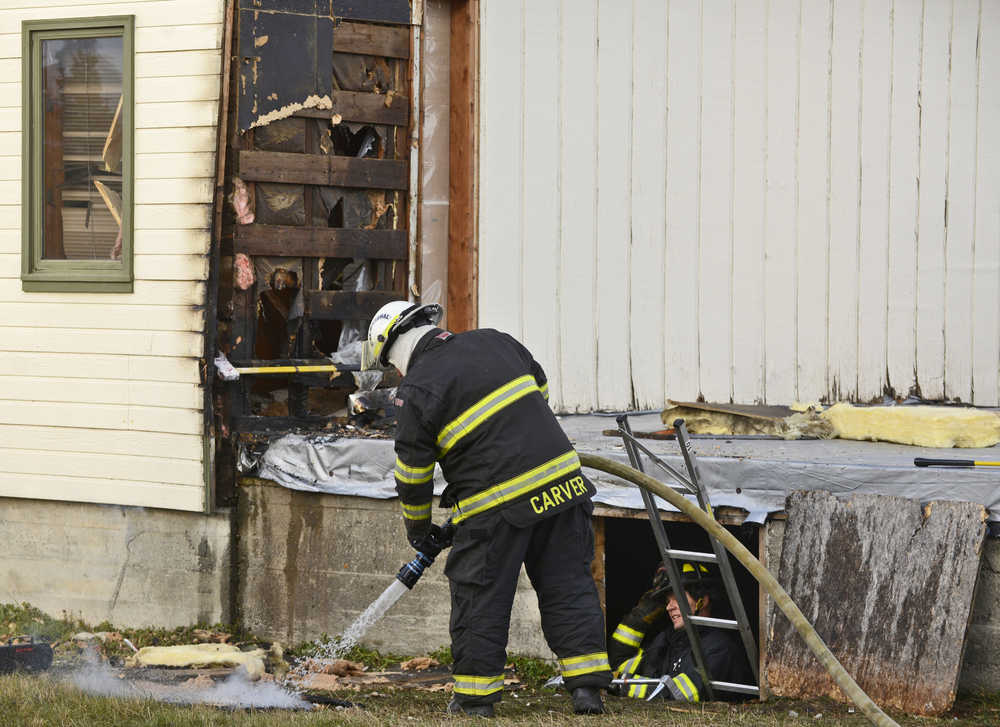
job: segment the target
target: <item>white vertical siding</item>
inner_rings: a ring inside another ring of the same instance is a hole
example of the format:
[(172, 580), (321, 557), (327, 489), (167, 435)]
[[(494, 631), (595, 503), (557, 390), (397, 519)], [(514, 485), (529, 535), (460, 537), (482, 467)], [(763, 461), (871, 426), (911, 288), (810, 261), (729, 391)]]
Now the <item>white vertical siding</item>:
[(513, 6), (500, 0), (482, 0), (480, 322), (520, 335), (551, 374), (554, 406), (565, 411), (660, 407), (666, 399), (785, 403), (798, 399), (878, 399), (887, 391), (997, 406), (1000, 398), (1000, 161), (993, 139), (1000, 117), (1000, 0), (631, 0), (535, 0)]
[[(199, 365), (202, 354), (214, 169), (224, 1), (176, 0), (74, 4), (60, 0), (23, 0), (14, 8), (0, 8), (0, 164), (4, 181), (0, 186), (0, 496), (57, 499), (201, 511), (205, 505), (203, 397)], [(135, 15), (135, 85), (134, 292), (130, 294), (24, 293), (20, 283), (21, 23), (24, 19), (89, 17), (105, 15)]]
[[(670, 105), (667, 86), (668, 48), (662, 41), (668, 34), (667, 4), (653, 0), (638, 0), (633, 4), (632, 93), (632, 145), (630, 151), (632, 178), (631, 247), (630, 255), (631, 283), (627, 291), (613, 284), (600, 292), (602, 298), (614, 295), (629, 295), (631, 316), (621, 323), (630, 328), (630, 350), (634, 399), (644, 407), (663, 401), (666, 364), (664, 346), (668, 303), (671, 294), (666, 280), (672, 278), (665, 261), (665, 235), (674, 236), (666, 230), (667, 176), (664, 172), (669, 162), (667, 139), (667, 118)], [(683, 58), (679, 62), (687, 65), (691, 59)], [(564, 402), (568, 409), (573, 402)]]
[(600, 95), (597, 111), (598, 122), (596, 214), (597, 228), (595, 341), (597, 349), (597, 362), (595, 371), (597, 401), (601, 407), (618, 410), (628, 409), (632, 404), (630, 337), (631, 222), (632, 194), (631, 165), (633, 56), (632, 45), (634, 15), (630, 5), (601, 2), (598, 6), (597, 26), (599, 30), (598, 63), (596, 82)]
[(983, 405), (995, 405), (1000, 399), (1000, 324), (996, 313), (1000, 308), (1000, 193), (1000, 146), (996, 142), (996, 132), (1000, 127), (1000, 75), (995, 70), (1000, 67), (1000, 2), (984, 2), (981, 8), (979, 45), (977, 146), (976, 227), (974, 236), (973, 331), (973, 403)]

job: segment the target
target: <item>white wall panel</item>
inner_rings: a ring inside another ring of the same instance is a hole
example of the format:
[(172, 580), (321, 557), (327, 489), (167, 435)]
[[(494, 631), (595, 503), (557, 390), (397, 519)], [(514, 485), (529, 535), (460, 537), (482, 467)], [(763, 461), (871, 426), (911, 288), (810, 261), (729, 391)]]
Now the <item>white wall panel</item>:
[(917, 367), (918, 384), (923, 397), (939, 398), (944, 396), (945, 222), (947, 191), (946, 181), (948, 130), (949, 43), (952, 20), (952, 10), (950, 2), (926, 2), (924, 6), (920, 91), (921, 105), (920, 122), (921, 126), (920, 149), (917, 268)]
[(945, 397), (969, 400), (972, 384), (973, 259), (976, 198), (978, 67), (979, 0), (954, 0), (950, 47), (949, 114), (946, 225), (945, 326)]
[(668, 290), (665, 282), (672, 275), (665, 263), (666, 194), (667, 136), (667, 113), (670, 101), (667, 96), (667, 44), (667, 10), (664, 3), (653, 0), (635, 0), (633, 13), (632, 138), (631, 160), (632, 176), (631, 282), (628, 292), (631, 300), (630, 331), (630, 349), (633, 370), (632, 383), (635, 401), (640, 408), (660, 406), (667, 394), (664, 387), (666, 364), (665, 346)]
[(827, 329), (829, 302), (829, 277), (821, 273), (827, 271), (830, 254), (829, 184), (830, 82), (831, 59), (829, 54), (832, 10), (827, 0), (804, 0), (802, 5), (798, 89), (799, 121), (796, 148), (797, 155), (796, 280), (796, 396), (813, 397), (827, 389), (828, 340), (824, 334)]
[(890, 80), (891, 46), (890, 23), (890, 0), (867, 0), (864, 6), (861, 72), (861, 135), (859, 255), (858, 284), (858, 386), (860, 392), (881, 392), (885, 385), (888, 245), (890, 108), (891, 96)]
[[(701, 116), (699, 219), (700, 243), (697, 247), (699, 254), (695, 283), (698, 306), (697, 358), (695, 364), (697, 383), (696, 397), (700, 395), (711, 401), (728, 401), (732, 395), (732, 256), (733, 234), (732, 220), (733, 164), (733, 8), (730, 0), (705, 0), (701, 21)], [(668, 370), (668, 391), (672, 389)]]
[(598, 66), (596, 83), (599, 90), (597, 161), (597, 199), (596, 312), (595, 316), (597, 357), (596, 373), (597, 401), (600, 407), (623, 410), (632, 406), (632, 369), (630, 353), (630, 306), (631, 214), (631, 167), (632, 129), (631, 125), (633, 13), (630, 3), (615, 4), (601, 1), (598, 7)]
[(768, 401), (788, 401), (795, 398), (796, 307), (796, 161), (796, 130), (798, 126), (797, 84), (800, 20), (798, 3), (793, 0), (773, 0), (768, 7), (767, 150), (767, 181), (765, 205), (765, 255), (764, 278), (765, 312), (765, 395)]
[[(701, 77), (703, 70), (701, 47), (701, 10), (698, 3), (670, 3), (668, 19), (667, 61), (665, 65), (652, 57), (644, 69), (656, 77), (667, 68), (666, 222), (665, 261), (663, 280), (666, 292), (664, 359), (666, 363), (665, 380), (665, 396), (687, 401), (698, 396), (699, 310), (699, 279), (701, 172)], [(648, 176), (662, 176), (662, 167), (652, 166), (656, 156), (641, 155)], [(648, 138), (637, 146), (637, 151), (648, 150), (657, 140)], [(665, 244), (659, 234), (650, 242), (662, 248)], [(652, 261), (640, 259), (636, 262), (653, 269)], [(655, 16), (650, 19), (650, 33), (656, 33)], [(637, 106), (637, 118), (644, 112)]]
[(888, 392), (1000, 405), (1000, 159), (991, 141), (1000, 119), (1000, 3), (996, 0), (634, 0), (630, 2), (541, 0), (513, 5), (484, 0), (481, 19), (480, 322), (521, 334), (551, 374), (555, 406), (565, 411), (661, 407), (667, 399), (781, 403), (819, 399), (876, 400)]
[(894, 0), (892, 23), (892, 86), (890, 107), (889, 238), (887, 334), (887, 373), (889, 385), (905, 395), (913, 385), (913, 376), (916, 365), (916, 286), (917, 222), (919, 171), (920, 109), (919, 105), (920, 57), (923, 0)]
[(733, 266), (733, 346), (732, 363), (733, 397), (735, 401), (751, 403), (764, 401), (763, 381), (764, 361), (764, 287), (763, 283), (766, 158), (766, 110), (765, 93), (767, 74), (767, 17), (765, 0), (749, 0), (735, 3), (734, 32), (734, 163), (733, 218), (734, 253)]
[(519, 128), (524, 135), (524, 173), (520, 188), (520, 201), (523, 207), (521, 238), (525, 241), (525, 254), (520, 274), (524, 289), (525, 316), (523, 322), (523, 340), (550, 377), (549, 397), (555, 407), (562, 403), (559, 350), (560, 318), (560, 249), (561, 241), (560, 184), (561, 116), (559, 103), (549, 103), (560, 94), (560, 44), (550, 41), (561, 34), (561, 9), (558, 3), (528, 3), (524, 7), (524, 67), (547, 68), (548, 72), (527, 74), (523, 81), (525, 109)]
[(599, 297), (595, 288), (597, 195), (597, 117), (598, 89), (594, 82), (597, 72), (597, 0), (564, 0), (562, 13), (561, 102), (561, 220), (559, 299), (561, 343), (559, 388), (564, 409), (590, 411), (596, 406), (596, 310)]
[[(497, 328), (523, 338), (522, 317), (523, 296), (521, 271), (524, 256), (534, 245), (532, 238), (526, 240), (522, 223), (524, 208), (521, 191), (523, 180), (523, 103), (524, 85), (522, 70), (524, 61), (523, 4), (497, 0), (484, 0), (480, 3), (482, 27), (490, 29), (480, 37), (480, 86), (488, 90), (480, 95), (480, 118), (479, 255), (480, 270), (489, 270), (489, 280), (480, 280), (478, 307), (481, 325)], [(543, 66), (537, 71), (546, 74), (554, 73), (552, 68)], [(555, 286), (556, 272), (550, 270), (550, 285)], [(550, 388), (558, 388), (557, 376)], [(557, 103), (552, 97), (546, 103)]]
[(995, 143), (996, 132), (1000, 127), (1000, 59), (1000, 4), (994, 0), (982, 4), (979, 45), (980, 49), (978, 79), (979, 87), (977, 136), (978, 140), (973, 305), (973, 402), (978, 405), (996, 405), (1000, 398), (1000, 328), (996, 313), (1000, 308), (1000, 192), (1000, 145)]

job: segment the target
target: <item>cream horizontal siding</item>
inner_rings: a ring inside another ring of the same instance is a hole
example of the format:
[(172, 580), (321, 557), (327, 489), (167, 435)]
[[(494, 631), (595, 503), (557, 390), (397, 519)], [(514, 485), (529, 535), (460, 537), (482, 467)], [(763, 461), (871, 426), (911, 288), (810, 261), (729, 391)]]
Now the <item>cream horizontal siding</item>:
[(58, 451), (116, 455), (130, 455), (138, 457), (160, 457), (166, 451), (172, 458), (201, 462), (203, 455), (201, 436), (147, 431), (126, 431), (107, 429), (82, 429), (65, 426), (50, 426), (8, 425), (0, 424), (0, 439), (5, 447), (49, 452)]
[(481, 1), (479, 324), (505, 329), (524, 341), (550, 374), (553, 406), (566, 411), (661, 407), (666, 399), (782, 403), (798, 400), (878, 400), (887, 392), (1000, 406), (1000, 160), (991, 136), (1000, 121), (1000, 0), (670, 0), (511, 3)]
[(117, 480), (106, 477), (94, 478), (31, 474), (3, 473), (3, 497), (50, 500), (65, 500), (78, 502), (197, 511), (203, 509), (204, 487), (189, 485), (176, 485), (149, 481), (145, 479)]
[[(204, 398), (199, 367), (202, 356), (221, 65), (223, 0), (160, 0), (72, 3), (61, 0), (23, 0), (0, 7), (0, 495), (198, 510), (204, 508)], [(130, 294), (25, 293), (21, 289), (21, 22), (26, 19), (91, 17), (105, 15), (135, 15), (134, 293)]]

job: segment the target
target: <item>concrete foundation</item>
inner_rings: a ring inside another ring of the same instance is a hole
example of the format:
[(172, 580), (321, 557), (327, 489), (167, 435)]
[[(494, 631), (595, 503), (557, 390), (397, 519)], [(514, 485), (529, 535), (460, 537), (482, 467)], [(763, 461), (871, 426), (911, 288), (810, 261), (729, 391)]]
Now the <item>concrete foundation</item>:
[(56, 617), (65, 612), (94, 624), (107, 620), (122, 627), (185, 626), (200, 622), (209, 624), (230, 621), (230, 521), (228, 512), (208, 515), (168, 510), (6, 498), (0, 500), (0, 542), (5, 543), (0, 561), (0, 602), (27, 602)]
[[(390, 584), (400, 566), (413, 555), (406, 543), (397, 501), (297, 492), (263, 480), (244, 480), (236, 512), (207, 515), (153, 509), (14, 499), (0, 499), (0, 602), (28, 602), (55, 616), (65, 611), (95, 624), (106, 619), (119, 626), (175, 626), (232, 621), (239, 616), (254, 633), (291, 644), (340, 633)], [(422, 654), (448, 644), (449, 594), (442, 561), (431, 567), (415, 590), (405, 596), (363, 640), (368, 645), (399, 654)], [(986, 539), (959, 685), (961, 689), (1000, 691), (1000, 666), (994, 656), (1000, 652), (1000, 539)], [(509, 651), (549, 659), (552, 655), (541, 636), (536, 598), (523, 572), (512, 615)], [(764, 538), (766, 565), (774, 572), (780, 560), (784, 521), (768, 520)]]
[[(248, 479), (241, 482), (237, 523), (239, 536), (238, 559), (238, 607), (243, 623), (258, 635), (292, 644), (342, 632), (390, 585), (400, 567), (413, 557), (413, 550), (407, 545), (398, 501), (292, 491), (263, 480)], [(444, 553), (410, 593), (406, 594), (363, 639), (363, 643), (397, 654), (423, 654), (450, 643), (449, 628), (450, 597), (448, 583), (443, 574)], [(511, 617), (510, 652), (547, 658), (553, 656), (542, 639), (536, 598), (523, 571)]]

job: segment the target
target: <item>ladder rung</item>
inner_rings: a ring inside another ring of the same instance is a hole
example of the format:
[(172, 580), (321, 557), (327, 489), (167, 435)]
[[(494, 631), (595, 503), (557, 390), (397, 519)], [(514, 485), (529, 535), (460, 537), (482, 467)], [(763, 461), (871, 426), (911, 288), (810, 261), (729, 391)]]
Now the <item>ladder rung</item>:
[(746, 694), (759, 695), (759, 687), (753, 685), (749, 685), (718, 681), (713, 681), (711, 683), (713, 688), (718, 690)]
[(707, 553), (674, 549), (670, 549), (666, 551), (670, 557), (679, 560), (684, 560), (700, 562), (716, 563), (718, 559), (714, 553)]
[(739, 629), (739, 623), (735, 620), (714, 618), (691, 615), (690, 620), (694, 624), (710, 627), (737, 630)]

